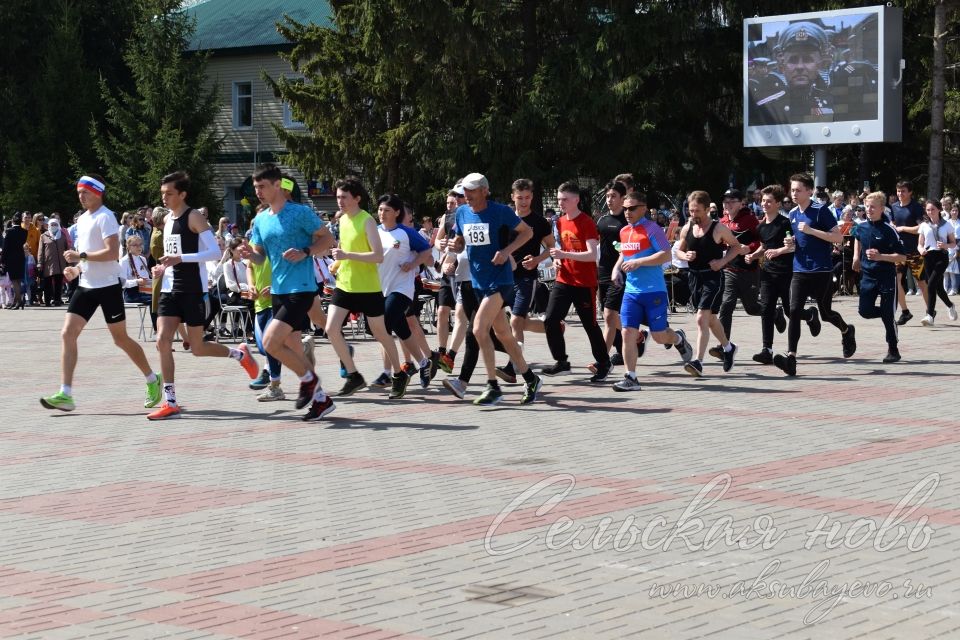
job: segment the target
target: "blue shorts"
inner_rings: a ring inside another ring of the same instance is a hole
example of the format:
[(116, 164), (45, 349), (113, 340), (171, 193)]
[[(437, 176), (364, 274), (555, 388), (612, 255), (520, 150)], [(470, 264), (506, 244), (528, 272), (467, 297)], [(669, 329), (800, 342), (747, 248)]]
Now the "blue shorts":
[(474, 292), (479, 302), (486, 298), (490, 297), (497, 294), (501, 295), (501, 306), (505, 306), (513, 299), (514, 289), (514, 284), (494, 284), (490, 285), (485, 288), (478, 288), (476, 283), (474, 283)]
[(533, 302), (537, 281), (537, 277), (525, 277), (523, 278), (516, 278), (513, 287), (513, 296), (510, 304), (512, 316), (525, 317), (529, 314), (531, 306)]
[(666, 292), (649, 292), (647, 293), (625, 293), (620, 311), (621, 317), (621, 323), (624, 328), (638, 328), (642, 325), (646, 325), (653, 332), (665, 331), (669, 326), (668, 321), (668, 296)]

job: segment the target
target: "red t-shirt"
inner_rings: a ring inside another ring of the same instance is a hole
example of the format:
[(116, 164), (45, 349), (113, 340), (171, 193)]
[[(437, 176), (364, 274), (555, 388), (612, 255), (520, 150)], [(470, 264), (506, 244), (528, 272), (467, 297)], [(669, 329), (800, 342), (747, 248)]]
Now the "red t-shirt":
[[(563, 251), (576, 252), (582, 252), (588, 249), (587, 240), (600, 240), (596, 224), (590, 216), (581, 212), (575, 219), (570, 220), (564, 215), (559, 218), (557, 224), (560, 241), (559, 246)], [(597, 287), (598, 282), (597, 271), (597, 263), (593, 261), (576, 261), (568, 259), (562, 259), (558, 268), (556, 281), (565, 285), (584, 287)]]

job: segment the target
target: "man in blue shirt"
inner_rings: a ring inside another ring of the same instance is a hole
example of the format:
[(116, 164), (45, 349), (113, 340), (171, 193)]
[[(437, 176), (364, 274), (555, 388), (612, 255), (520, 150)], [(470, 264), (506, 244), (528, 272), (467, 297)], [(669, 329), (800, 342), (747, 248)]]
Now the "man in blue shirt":
[[(462, 181), (467, 203), (456, 209), (454, 252), (467, 250), (473, 287), (480, 304), (469, 329), (475, 338), (487, 372), (488, 386), (474, 404), (485, 406), (497, 404), (502, 398), (496, 374), (494, 345), (490, 335), (491, 328), (508, 353), (516, 371), (521, 373), (526, 387), (520, 404), (533, 403), (541, 385), (541, 379), (529, 369), (502, 310), (506, 301), (512, 299), (514, 285), (510, 256), (532, 237), (532, 229), (521, 220), (512, 209), (489, 199), (489, 183), (481, 173), (470, 173)], [(510, 230), (514, 230), (517, 234), (513, 242), (507, 243)]]
[(910, 181), (901, 181), (896, 184), (897, 202), (891, 204), (892, 222), (903, 243), (906, 259), (904, 263), (898, 264), (896, 268), (899, 273), (897, 295), (901, 314), (897, 322), (898, 325), (905, 325), (913, 316), (907, 307), (906, 294), (908, 270), (915, 280), (926, 302), (928, 293), (925, 281), (921, 278), (923, 259), (919, 254), (918, 245), (919, 227), (924, 218), (924, 208), (912, 198), (913, 186)]
[(801, 321), (808, 321), (813, 336), (820, 333), (820, 323), (813, 308), (805, 310), (803, 306), (808, 297), (816, 301), (820, 317), (837, 327), (841, 331), (843, 358), (850, 358), (856, 351), (855, 328), (844, 321), (840, 314), (832, 310), (832, 258), (833, 244), (841, 242), (842, 238), (835, 216), (828, 207), (812, 201), (814, 186), (813, 178), (806, 174), (794, 174), (790, 180), (791, 199), (797, 205), (789, 212), (793, 237), (787, 239), (794, 248), (794, 261), (790, 292), (790, 310), (788, 328), (788, 352), (774, 356), (774, 364), (789, 376), (796, 376), (796, 356), (801, 330)]
[[(859, 315), (867, 319), (881, 317), (885, 327), (888, 352), (882, 362), (891, 363), (900, 361), (896, 325), (894, 321), (896, 281), (896, 265), (905, 259), (904, 244), (895, 229), (884, 217), (884, 204), (887, 198), (883, 192), (876, 192), (867, 195), (864, 200), (869, 222), (855, 226), (853, 230), (854, 244), (853, 270), (862, 273), (859, 288)], [(879, 295), (880, 306), (875, 305)]]

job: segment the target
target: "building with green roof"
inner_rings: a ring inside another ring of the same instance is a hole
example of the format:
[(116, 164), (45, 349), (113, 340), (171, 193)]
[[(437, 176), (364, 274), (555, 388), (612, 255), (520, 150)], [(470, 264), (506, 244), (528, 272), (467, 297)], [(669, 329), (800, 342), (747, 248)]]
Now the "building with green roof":
[[(288, 106), (276, 97), (261, 77), (262, 71), (275, 78), (293, 73), (289, 65), (278, 54), (293, 48), (278, 32), (276, 26), (286, 15), (298, 21), (325, 24), (330, 22), (330, 5), (322, 0), (204, 0), (184, 10), (196, 20), (196, 28), (188, 50), (209, 53), (207, 72), (209, 83), (217, 86), (223, 104), (215, 125), (223, 141), (214, 166), (214, 190), (222, 194), (225, 215), (245, 228), (249, 223), (250, 210), (242, 201), (253, 196), (250, 177), (255, 166), (261, 163), (277, 161), (285, 149), (276, 136), (272, 124), (278, 124), (288, 129), (301, 129), (304, 125), (295, 121)], [(322, 209), (333, 207), (333, 197), (314, 188), (316, 184), (291, 167), (282, 167), (296, 180), (299, 192), (312, 197), (303, 201)]]

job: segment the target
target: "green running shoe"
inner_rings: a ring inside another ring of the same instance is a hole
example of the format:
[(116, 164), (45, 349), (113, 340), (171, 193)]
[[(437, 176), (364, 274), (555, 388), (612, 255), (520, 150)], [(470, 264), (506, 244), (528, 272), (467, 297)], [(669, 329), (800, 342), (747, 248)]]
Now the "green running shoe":
[(480, 396), (473, 401), (473, 405), (484, 406), (492, 406), (497, 404), (503, 399), (503, 394), (501, 390), (488, 385)]
[(163, 381), (162, 376), (158, 373), (156, 373), (156, 381), (152, 383), (148, 382), (146, 384), (146, 398), (144, 402), (144, 408), (152, 408), (156, 406), (162, 398)]
[(40, 402), (46, 409), (54, 409), (64, 411), (73, 411), (75, 408), (75, 404), (72, 397), (61, 392), (58, 392), (50, 396), (41, 398)]

